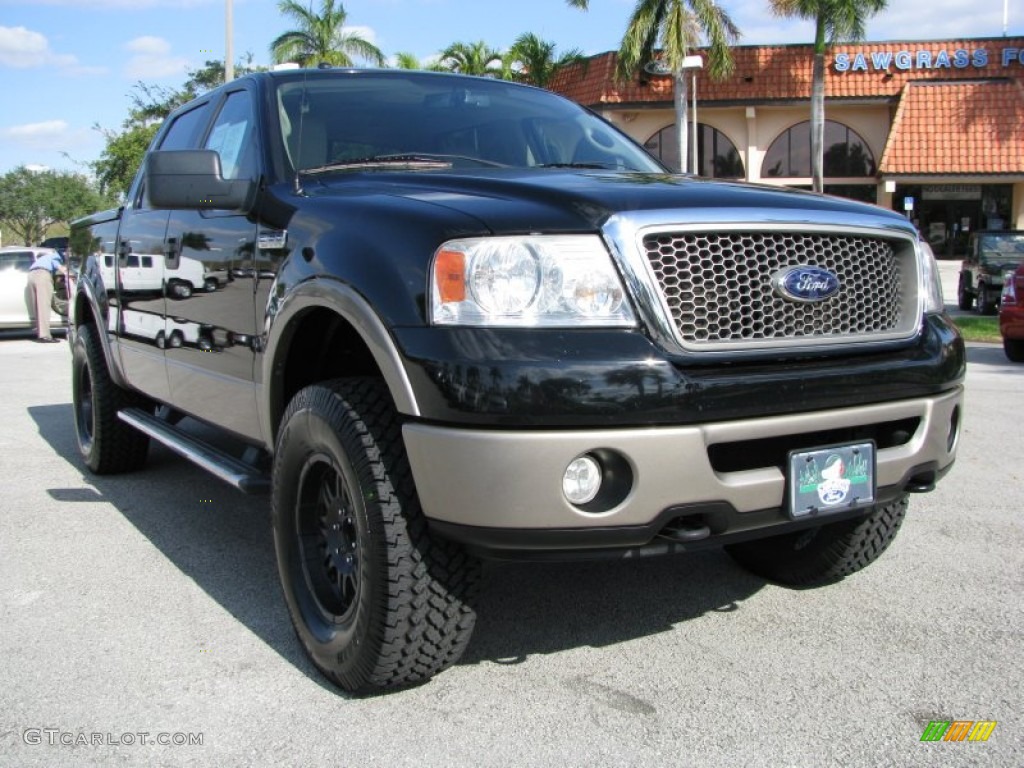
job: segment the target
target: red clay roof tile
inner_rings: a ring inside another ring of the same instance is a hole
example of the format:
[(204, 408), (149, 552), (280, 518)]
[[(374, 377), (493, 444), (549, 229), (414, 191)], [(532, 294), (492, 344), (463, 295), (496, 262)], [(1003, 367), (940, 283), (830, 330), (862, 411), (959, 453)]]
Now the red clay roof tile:
[[(1024, 38), (988, 38), (938, 41), (904, 41), (836, 45), (826, 56), (826, 99), (897, 99), (907, 82), (927, 80), (973, 80), (982, 77), (1024, 77), (1024, 62), (1018, 56), (1003, 67), (1001, 51), (1024, 51)], [(701, 103), (728, 102), (755, 103), (772, 100), (790, 101), (808, 99), (810, 94), (813, 47), (809, 45), (778, 45), (774, 46), (737, 46), (733, 48), (735, 67), (733, 75), (721, 81), (712, 80), (704, 70), (697, 71), (697, 87)], [(627, 82), (615, 79), (616, 52), (607, 52), (590, 58), (587, 63), (567, 68), (556, 77), (552, 89), (586, 106), (597, 107), (614, 104), (662, 103), (671, 99), (673, 78), (666, 76), (638, 76)], [(850, 69), (838, 72), (832, 59), (836, 53), (863, 53), (868, 71)], [(972, 52), (981, 49), (987, 52), (987, 66), (955, 66), (953, 59), (958, 51)], [(902, 69), (896, 66), (895, 53), (906, 50), (911, 56), (911, 67)], [(918, 66), (917, 51), (925, 51), (931, 67)], [(875, 64), (884, 65), (888, 59), (888, 68), (875, 69)]]
[(990, 80), (958, 83), (909, 82), (905, 86), (879, 167), (882, 174), (973, 174), (1024, 173), (1024, 86), (1018, 81)]

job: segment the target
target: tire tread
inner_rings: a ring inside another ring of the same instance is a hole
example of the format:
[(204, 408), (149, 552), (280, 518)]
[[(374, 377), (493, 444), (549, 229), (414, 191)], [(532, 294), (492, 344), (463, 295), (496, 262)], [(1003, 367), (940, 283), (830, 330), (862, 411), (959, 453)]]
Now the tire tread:
[[(836, 582), (853, 574), (871, 564), (890, 546), (903, 522), (908, 508), (908, 497), (904, 495), (894, 501), (877, 507), (864, 517), (825, 525), (815, 529), (733, 545), (726, 548), (730, 555), (741, 565), (757, 575), (782, 584), (797, 587), (814, 587)], [(811, 539), (801, 546), (807, 537)]]
[(147, 406), (144, 398), (120, 387), (114, 383), (107, 367), (106, 359), (93, 326), (87, 324), (77, 328), (76, 343), (76, 357), (79, 350), (85, 357), (84, 361), (75, 361), (74, 365), (87, 364), (92, 384), (93, 409), (94, 419), (91, 445), (85, 447), (79, 435), (79, 447), (88, 466), (97, 474), (114, 474), (138, 470), (143, 467), (147, 459), (149, 438), (118, 418), (118, 411), (127, 407)]

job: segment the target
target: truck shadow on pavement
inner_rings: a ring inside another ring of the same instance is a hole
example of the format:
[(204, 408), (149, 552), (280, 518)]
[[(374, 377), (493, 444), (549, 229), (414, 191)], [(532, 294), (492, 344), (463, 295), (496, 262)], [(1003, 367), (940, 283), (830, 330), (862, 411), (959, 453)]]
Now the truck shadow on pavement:
[[(268, 498), (243, 495), (158, 444), (152, 444), (144, 471), (114, 476), (92, 476), (79, 459), (73, 431), (71, 404), (30, 407), (29, 411), (38, 426), (40, 436), (83, 476), (80, 488), (48, 488), (52, 499), (70, 504), (104, 501), (112, 505), (167, 559), (242, 624), (315, 683), (328, 690), (339, 693), (308, 660), (292, 630), (278, 582)], [(674, 625), (714, 612), (729, 613), (766, 583), (742, 571), (720, 550), (684, 555), (637, 560), (570, 563), (486, 563), (475, 634), (461, 663), (524, 663), (532, 656), (586, 646), (603, 647), (671, 630)], [(174, 608), (153, 606), (162, 613)]]

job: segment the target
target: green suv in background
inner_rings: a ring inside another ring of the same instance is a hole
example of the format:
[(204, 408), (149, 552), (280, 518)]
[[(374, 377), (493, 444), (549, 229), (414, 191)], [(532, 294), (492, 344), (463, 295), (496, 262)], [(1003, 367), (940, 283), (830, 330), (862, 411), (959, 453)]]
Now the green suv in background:
[(961, 310), (969, 310), (975, 305), (978, 314), (987, 315), (996, 313), (1004, 280), (1004, 274), (1015, 270), (1024, 260), (1024, 230), (982, 230), (973, 233), (969, 243), (968, 254), (962, 263), (958, 288), (958, 305)]

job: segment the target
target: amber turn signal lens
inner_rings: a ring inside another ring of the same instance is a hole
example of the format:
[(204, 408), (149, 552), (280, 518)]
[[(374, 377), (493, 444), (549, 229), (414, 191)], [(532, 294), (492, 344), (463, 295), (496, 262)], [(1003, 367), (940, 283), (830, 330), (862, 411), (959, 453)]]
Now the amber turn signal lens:
[(435, 280), (439, 298), (443, 303), (464, 301), (466, 297), (465, 255), (461, 251), (441, 250), (436, 256), (434, 263)]

